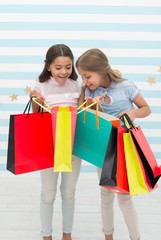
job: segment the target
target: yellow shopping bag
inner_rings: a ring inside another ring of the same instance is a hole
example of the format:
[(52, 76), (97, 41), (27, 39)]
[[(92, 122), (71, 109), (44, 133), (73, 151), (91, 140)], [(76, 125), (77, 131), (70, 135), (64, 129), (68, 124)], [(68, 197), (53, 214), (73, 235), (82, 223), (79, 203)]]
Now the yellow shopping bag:
[(54, 156), (54, 172), (71, 172), (72, 170), (72, 166), (71, 162), (72, 158), (72, 152), (74, 139), (76, 122), (77, 114), (77, 109), (73, 107), (63, 107), (59, 106), (51, 109), (52, 113), (52, 118), (53, 136), (55, 153)]
[(127, 172), (128, 180), (129, 185), (130, 195), (135, 195), (147, 193), (149, 192), (145, 182), (141, 166), (139, 160), (137, 156), (136, 150), (131, 137), (130, 133), (123, 133), (124, 147), (126, 163)]

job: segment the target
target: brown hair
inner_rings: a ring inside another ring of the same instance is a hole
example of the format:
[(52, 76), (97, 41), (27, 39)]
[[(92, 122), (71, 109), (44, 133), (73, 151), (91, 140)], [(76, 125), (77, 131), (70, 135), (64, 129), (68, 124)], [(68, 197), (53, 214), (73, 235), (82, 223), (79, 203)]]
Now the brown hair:
[(51, 46), (48, 50), (46, 54), (46, 58), (44, 62), (45, 62), (44, 68), (42, 72), (39, 77), (39, 81), (41, 82), (45, 82), (46, 81), (50, 78), (51, 74), (51, 72), (47, 70), (50, 65), (56, 58), (61, 56), (68, 57), (72, 60), (72, 72), (70, 76), (71, 79), (76, 80), (78, 76), (74, 68), (74, 57), (72, 52), (70, 48), (67, 46), (63, 44), (58, 44)]
[(117, 70), (113, 70), (110, 65), (106, 56), (100, 49), (94, 48), (87, 51), (80, 56), (76, 62), (76, 66), (77, 68), (79, 67), (86, 71), (96, 72), (102, 74), (106, 77), (108, 77), (108, 80), (110, 80), (110, 82), (115, 81), (123, 81), (127, 79), (122, 78), (122, 76), (121, 72)]

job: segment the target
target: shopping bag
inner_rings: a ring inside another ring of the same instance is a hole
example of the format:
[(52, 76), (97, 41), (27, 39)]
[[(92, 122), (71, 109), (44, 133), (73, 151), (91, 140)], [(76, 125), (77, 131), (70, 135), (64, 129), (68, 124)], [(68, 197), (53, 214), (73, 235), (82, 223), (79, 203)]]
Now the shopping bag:
[(107, 186), (112, 186), (112, 187), (116, 186), (116, 180), (117, 162), (117, 128), (112, 126), (111, 132), (110, 133), (110, 137), (109, 139), (107, 148), (104, 161), (102, 172), (101, 176), (100, 183), (101, 186), (105, 184), (109, 185)]
[(44, 105), (41, 104), (36, 101), (36, 98), (32, 100), (39, 105), (42, 109), (44, 109), (50, 113), (51, 113), (52, 125), (52, 130), (54, 149), (54, 172), (71, 172), (72, 170), (72, 163), (71, 165), (72, 156), (73, 144), (74, 140), (75, 130), (77, 115), (78, 114), (77, 110), (79, 110), (79, 113), (83, 112), (86, 109), (95, 104), (97, 103), (95, 102), (93, 103), (82, 110), (80, 110), (81, 106), (83, 106), (87, 101), (84, 102), (80, 107), (76, 109), (76, 108), (70, 106), (66, 107), (59, 106), (51, 108), (44, 100)]
[(75, 130), (77, 115), (77, 109), (73, 107), (62, 107), (58, 106), (51, 109), (52, 113), (52, 122), (53, 136), (54, 150), (55, 148), (54, 155), (54, 172), (71, 172), (72, 170), (72, 163), (71, 165), (72, 157), (72, 153), (74, 140)]
[(144, 167), (144, 168), (149, 180), (152, 187), (153, 188), (154, 188), (161, 175), (161, 166), (158, 166), (157, 161), (148, 143), (140, 126), (134, 127), (128, 115), (126, 113), (122, 118), (126, 125), (127, 122), (130, 127), (130, 134), (132, 138), (139, 155), (139, 156)]
[(84, 114), (79, 114), (77, 115), (77, 119), (75, 137), (74, 141), (73, 154), (82, 159), (98, 167), (102, 168), (103, 166), (105, 156), (108, 143), (111, 131), (112, 125), (112, 124), (119, 125), (119, 120), (116, 118), (108, 114), (99, 111), (98, 114), (99, 129), (98, 127), (96, 119), (96, 111), (89, 108), (86, 112), (86, 119), (84, 123)]
[(144, 177), (141, 166), (139, 160), (137, 156), (136, 150), (133, 143), (130, 133), (125, 133), (123, 134), (124, 144), (124, 148), (125, 154), (126, 164), (128, 179), (129, 187), (130, 191), (130, 195), (135, 195), (147, 193), (149, 192), (145, 182)]
[(99, 185), (117, 193), (125, 193), (129, 194), (129, 187), (128, 183), (126, 166), (124, 150), (123, 137), (123, 133), (127, 133), (126, 132), (125, 128), (124, 128), (120, 126), (119, 125), (117, 129), (113, 127), (113, 129), (111, 132), (110, 139), (108, 145), (104, 162), (101, 176)]
[(139, 160), (139, 161), (143, 175), (145, 183), (148, 189), (148, 192), (150, 192), (157, 188), (158, 186), (156, 183), (154, 187), (152, 187), (152, 186), (145, 170), (140, 157), (136, 147), (132, 138), (131, 138), (133, 142), (133, 146), (134, 145), (137, 156), (137, 157)]
[[(48, 168), (53, 167), (54, 163), (54, 158), (53, 160), (54, 153), (52, 133), (51, 114), (47, 113), (29, 113), (32, 99), (30, 99), (23, 114), (12, 115), (10, 116), (9, 133), (8, 143), (7, 164), (7, 170), (15, 174), (20, 174), (39, 170)], [(26, 115), (25, 113), (28, 107), (28, 112)]]

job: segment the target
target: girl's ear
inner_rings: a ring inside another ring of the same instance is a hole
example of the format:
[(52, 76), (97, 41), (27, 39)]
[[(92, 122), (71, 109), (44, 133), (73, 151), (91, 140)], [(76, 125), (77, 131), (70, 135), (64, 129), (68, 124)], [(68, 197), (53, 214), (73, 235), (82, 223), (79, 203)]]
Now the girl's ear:
[(47, 69), (50, 73), (51, 70), (50, 69), (50, 66), (48, 66)]

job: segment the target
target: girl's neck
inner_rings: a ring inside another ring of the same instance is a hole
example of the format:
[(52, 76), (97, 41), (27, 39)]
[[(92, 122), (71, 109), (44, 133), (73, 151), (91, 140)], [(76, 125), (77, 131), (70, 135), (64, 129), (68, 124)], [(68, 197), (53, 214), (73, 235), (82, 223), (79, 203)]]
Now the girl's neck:
[(109, 87), (111, 83), (109, 76), (107, 79), (107, 77), (103, 77), (100, 87), (106, 88), (110, 88)]
[(57, 81), (51, 76), (49, 79), (49, 82), (54, 84), (57, 85), (63, 85), (69, 80), (67, 79), (65, 83), (61, 84), (63, 83), (60, 83)]

